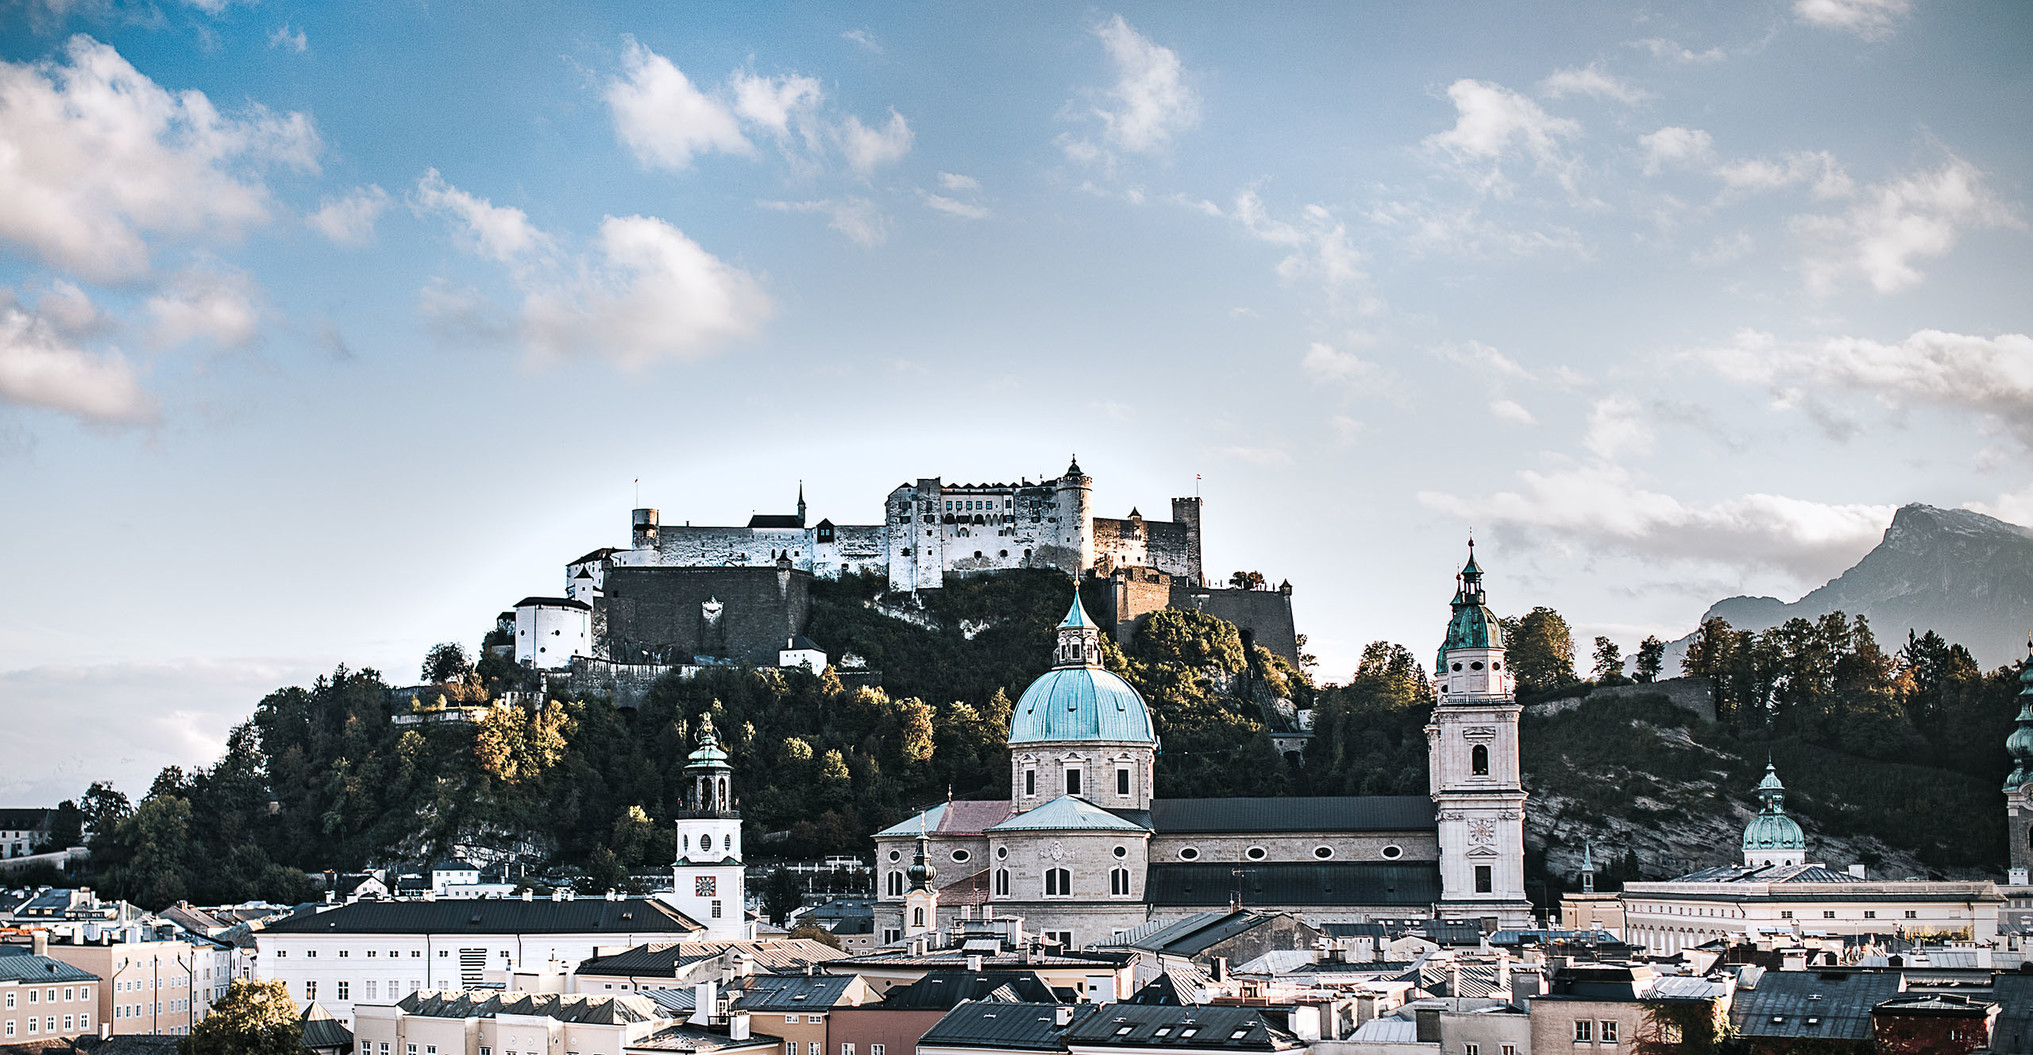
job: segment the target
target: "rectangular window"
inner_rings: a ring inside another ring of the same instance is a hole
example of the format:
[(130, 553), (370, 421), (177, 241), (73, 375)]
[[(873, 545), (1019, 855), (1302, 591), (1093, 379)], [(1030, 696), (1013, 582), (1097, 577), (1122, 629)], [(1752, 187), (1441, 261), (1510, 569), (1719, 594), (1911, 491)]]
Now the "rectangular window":
[(417, 1055), (417, 1045), (414, 1043), (408, 1043), (406, 1046), (407, 1055)]
[(336, 998), (341, 1001), (345, 1001), (350, 999), (350, 981), (342, 980), (336, 983)]
[(1825, 910), (1823, 913), (1823, 919), (1832, 919), (1836, 918), (1836, 912), (1832, 910)]
[(869, 1051), (869, 1055), (885, 1055), (885, 1044), (879, 1043), (871, 1043)]
[(808, 1055), (822, 1055), (822, 1043), (818, 1041), (813, 1041), (808, 1043)]
[(74, 1016), (70, 1015), (65, 1015), (63, 1021), (63, 1027), (66, 1032), (75, 1029)]
[(1866, 919), (1876, 919), (1876, 912), (1873, 910), (1865, 910), (1862, 916)]
[(16, 1002), (17, 994), (12, 991), (5, 994), (5, 1010), (14, 1010), (16, 1007)]
[(307, 949), (305, 952), (305, 956), (309, 958), (315, 958), (319, 951), (315, 949)]
[(1081, 781), (1082, 771), (1078, 768), (1069, 767), (1065, 772), (1065, 789), (1067, 795), (1080, 795), (1082, 791), (1082, 785)]
[(64, 1000), (68, 1002), (76, 999), (74, 987), (66, 987), (64, 991)]
[(1781, 919), (1791, 919), (1794, 915), (1793, 911), (1789, 910), (1781, 910), (1779, 914)]
[(1131, 794), (1131, 770), (1127, 768), (1118, 768), (1116, 772), (1117, 796), (1126, 797)]
[(1913, 919), (1917, 918), (1917, 910), (1906, 910), (1904, 913), (1904, 918), (1909, 919)]
[(307, 1001), (316, 999), (317, 993), (317, 982), (313, 980), (304, 982), (305, 996)]
[(16, 1020), (10, 1019), (5, 1022), (4, 1035), (7, 1037), (12, 1037), (16, 1035)]
[(1480, 893), (1491, 893), (1493, 889), (1492, 866), (1475, 866), (1475, 892)]
[(855, 1045), (852, 1042), (840, 1044), (840, 1055), (855, 1055)]
[(88, 986), (80, 987), (78, 999), (88, 1001), (92, 999), (92, 989)]
[(491, 1050), (489, 1046), (483, 1045), (479, 1047), (479, 1055), (491, 1055)]
[(1587, 1043), (1593, 1041), (1593, 1022), (1588, 1020), (1578, 1020), (1573, 1023), (1574, 1039), (1575, 1043)]
[(808, 1014), (806, 1018), (807, 1023), (812, 1024), (820, 1024), (824, 1022), (823, 1016), (818, 1014)]
[(366, 951), (365, 955), (369, 958), (375, 958), (378, 954), (378, 950), (373, 950), (371, 949)]
[(286, 958), (289, 950), (280, 948), (275, 951), (275, 955), (279, 958)]
[(1480, 1055), (1479, 1045), (1475, 1043), (1465, 1043), (1463, 1047), (1463, 1055)]
[(378, 996), (378, 980), (366, 980), (364, 983), (364, 997), (368, 1000), (375, 1000)]
[(1036, 795), (1036, 771), (1033, 769), (1024, 769), (1024, 793), (1027, 797)]
[(786, 1024), (796, 1024), (798, 1021), (798, 1016), (794, 1014), (790, 1015), (785, 1015), (784, 1020)]
[(337, 954), (339, 958), (348, 958), (350, 954), (348, 949), (340, 949)]
[(414, 949), (410, 951), (411, 958), (422, 958), (422, 951)]
[(1500, 1055), (1518, 1055), (1516, 1045), (1507, 1043), (1500, 1046)]
[(1601, 1040), (1605, 1043), (1616, 1043), (1618, 1039), (1618, 1023), (1611, 1020), (1603, 1020), (1599, 1022)]
[(711, 918), (718, 919), (722, 917), (722, 902), (719, 900), (712, 900), (710, 907), (710, 914)]

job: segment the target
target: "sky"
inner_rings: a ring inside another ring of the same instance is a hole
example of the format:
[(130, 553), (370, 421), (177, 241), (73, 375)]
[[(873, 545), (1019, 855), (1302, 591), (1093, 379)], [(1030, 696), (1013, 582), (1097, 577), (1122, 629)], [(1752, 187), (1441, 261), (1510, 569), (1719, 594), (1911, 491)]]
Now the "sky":
[(1557, 607), (1582, 639), (1684, 635), (1713, 601), (1740, 592), (1796, 598), (1868, 552), (1900, 504), (1924, 501), (2033, 525), (2033, 83), (2033, 7), (2013, 1), (1785, 0), (1746, 3), (913, 5), (0, 0), (0, 727), (0, 805), (46, 805), (106, 778), (139, 795), (161, 765), (206, 765), (264, 693), (348, 664), (408, 682), (432, 642), (477, 640), (518, 597), (560, 592), (565, 559), (625, 540), (632, 505), (659, 506), (666, 523), (733, 524), (791, 507), (801, 480), (815, 518), (873, 524), (897, 483), (1050, 478), (1077, 453), (1102, 515), (1162, 514), (1173, 495), (1204, 496), (1208, 569), (1287, 579), (1322, 680), (1345, 680), (1369, 640), (1436, 648), (1471, 530), (1499, 613)]

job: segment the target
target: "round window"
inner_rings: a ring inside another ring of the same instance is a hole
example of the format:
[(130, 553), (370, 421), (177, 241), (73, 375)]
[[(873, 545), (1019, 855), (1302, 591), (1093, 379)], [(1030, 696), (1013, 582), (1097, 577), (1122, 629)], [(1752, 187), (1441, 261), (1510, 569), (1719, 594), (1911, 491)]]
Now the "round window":
[(1462, 670), (1462, 664), (1457, 662), (1452, 665), (1451, 669), (1457, 672)]
[(1245, 855), (1249, 860), (1256, 861), (1260, 861), (1265, 859), (1267, 855), (1267, 851), (1262, 847), (1251, 847), (1246, 850)]
[(1491, 670), (1501, 670), (1501, 662), (1492, 661), (1491, 666)]
[(1178, 858), (1189, 861), (1195, 860), (1201, 855), (1197, 848), (1188, 846), (1178, 850)]
[(1470, 663), (1470, 668), (1473, 670), (1482, 670), (1484, 665), (1479, 661)]
[(1316, 858), (1322, 860), (1331, 859), (1334, 855), (1334, 850), (1328, 846), (1323, 845), (1315, 848), (1313, 853)]
[(950, 856), (953, 861), (964, 863), (971, 859), (971, 853), (967, 850), (963, 848), (957, 848), (952, 850)]
[(888, 854), (888, 859), (892, 862), (896, 862), (901, 859), (901, 855), (900, 851), (892, 849)]
[(1383, 847), (1381, 851), (1381, 856), (1388, 860), (1395, 860), (1403, 857), (1403, 849), (1395, 844)]
[(1008, 855), (1008, 851), (1007, 847), (998, 847), (995, 851), (995, 855), (998, 860), (1006, 859)]
[(1116, 846), (1113, 850), (1113, 855), (1118, 858), (1123, 858), (1127, 856), (1127, 849), (1123, 846)]

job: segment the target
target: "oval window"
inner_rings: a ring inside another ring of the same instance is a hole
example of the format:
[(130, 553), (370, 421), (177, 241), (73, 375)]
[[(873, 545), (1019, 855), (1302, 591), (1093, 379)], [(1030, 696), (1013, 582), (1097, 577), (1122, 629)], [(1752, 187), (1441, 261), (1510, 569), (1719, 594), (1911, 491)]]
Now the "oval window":
[(1123, 846), (1116, 846), (1113, 850), (1113, 855), (1118, 858), (1124, 858), (1127, 854), (1127, 849)]
[(1403, 849), (1394, 844), (1383, 847), (1381, 851), (1381, 856), (1388, 860), (1395, 860), (1403, 857)]
[(1328, 846), (1323, 845), (1315, 848), (1312, 854), (1318, 859), (1324, 860), (1331, 859), (1334, 855), (1334, 850)]
[(709, 851), (712, 847), (712, 837), (709, 835), (702, 835), (700, 839), (700, 849), (703, 851)]
[(1484, 665), (1479, 661), (1470, 663), (1470, 668), (1473, 670), (1482, 670)]
[(1256, 861), (1260, 861), (1265, 859), (1267, 855), (1265, 848), (1258, 846), (1253, 846), (1246, 850), (1245, 855), (1249, 860)]
[(952, 850), (950, 856), (953, 861), (964, 863), (971, 859), (971, 853), (967, 850), (963, 848), (957, 848)]
[(1178, 852), (1178, 858), (1189, 861), (1198, 859), (1200, 853), (1196, 847), (1182, 847)]
[(1452, 664), (1451, 670), (1458, 672), (1462, 670), (1462, 664), (1458, 662)]
[(1492, 661), (1491, 666), (1491, 670), (1501, 670), (1501, 663), (1496, 661)]
[(888, 859), (892, 862), (896, 862), (901, 859), (901, 855), (900, 851), (892, 849), (888, 854)]
[(998, 847), (995, 851), (995, 855), (998, 860), (1006, 859), (1008, 855), (1008, 851), (1007, 847)]

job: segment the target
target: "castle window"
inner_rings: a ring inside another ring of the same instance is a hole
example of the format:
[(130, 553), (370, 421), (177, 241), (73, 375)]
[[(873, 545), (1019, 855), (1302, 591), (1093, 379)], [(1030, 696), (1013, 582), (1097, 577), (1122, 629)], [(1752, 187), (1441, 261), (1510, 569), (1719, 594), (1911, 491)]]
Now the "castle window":
[(1393, 844), (1384, 846), (1379, 854), (1386, 860), (1396, 860), (1401, 858), (1404, 852), (1401, 847)]
[(1044, 876), (1044, 895), (1050, 897), (1065, 897), (1070, 896), (1070, 870), (1063, 868), (1052, 868), (1046, 870)]
[(1182, 847), (1178, 852), (1178, 857), (1182, 860), (1192, 861), (1197, 859), (1200, 855), (1199, 849), (1190, 846)]
[(1010, 872), (1006, 869), (997, 869), (994, 878), (994, 888), (995, 896), (1002, 897), (1010, 896)]
[(1263, 847), (1258, 846), (1248, 847), (1245, 853), (1246, 858), (1253, 861), (1260, 861), (1265, 859), (1267, 855), (1267, 850)]
[(1117, 866), (1110, 871), (1110, 895), (1120, 897), (1129, 896), (1131, 892), (1131, 879), (1129, 869)]
[(1490, 766), (1489, 751), (1487, 745), (1473, 745), (1471, 752), (1471, 767), (1472, 775), (1479, 776), (1488, 776), (1490, 772)]

